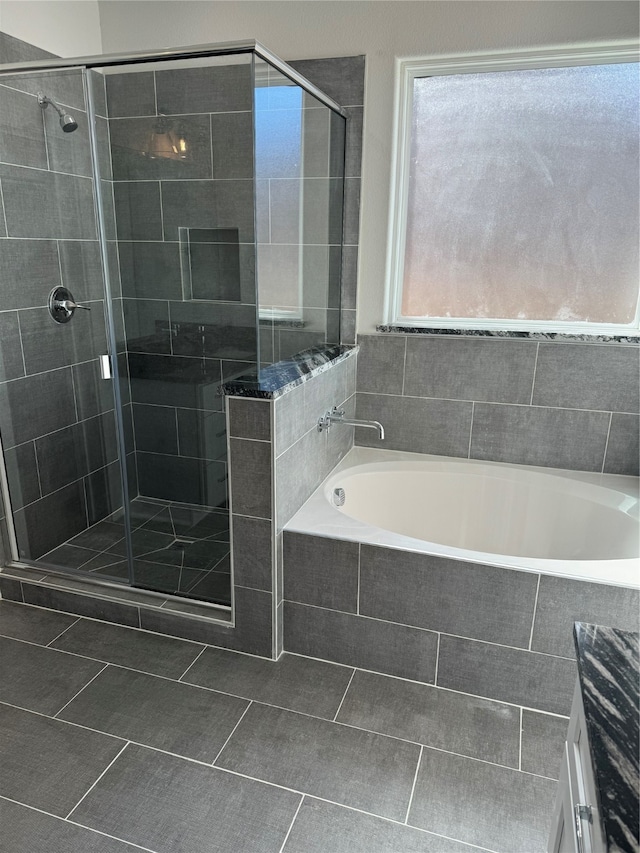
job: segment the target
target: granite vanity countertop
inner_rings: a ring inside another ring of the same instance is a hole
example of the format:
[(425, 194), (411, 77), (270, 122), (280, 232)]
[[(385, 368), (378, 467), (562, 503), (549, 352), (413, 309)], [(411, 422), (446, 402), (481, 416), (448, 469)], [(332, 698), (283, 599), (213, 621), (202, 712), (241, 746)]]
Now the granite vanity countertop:
[(639, 850), (640, 806), (639, 756), (640, 734), (639, 702), (640, 698), (639, 672), (640, 668), (639, 633), (577, 622), (574, 631), (578, 670), (586, 721), (587, 733), (607, 850), (635, 853)]

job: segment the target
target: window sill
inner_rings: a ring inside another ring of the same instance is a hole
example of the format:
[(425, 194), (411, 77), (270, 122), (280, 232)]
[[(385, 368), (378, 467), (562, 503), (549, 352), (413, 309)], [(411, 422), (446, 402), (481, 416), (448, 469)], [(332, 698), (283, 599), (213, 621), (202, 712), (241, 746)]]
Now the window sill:
[(576, 334), (553, 332), (503, 330), (436, 328), (431, 328), (419, 326), (391, 325), (378, 325), (375, 330), (380, 333), (391, 334), (411, 334), (444, 335), (466, 337), (492, 337), (552, 341), (629, 344), (640, 344), (640, 334), (624, 334), (620, 335), (606, 334)]

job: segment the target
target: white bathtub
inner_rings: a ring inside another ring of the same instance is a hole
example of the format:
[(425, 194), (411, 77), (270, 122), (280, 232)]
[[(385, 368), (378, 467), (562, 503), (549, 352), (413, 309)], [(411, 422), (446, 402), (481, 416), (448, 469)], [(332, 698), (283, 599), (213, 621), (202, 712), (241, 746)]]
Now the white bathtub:
[[(498, 566), (624, 586), (640, 587), (640, 528), (637, 478), (468, 460), (368, 448), (354, 447), (286, 526), (287, 530), (390, 547)], [(334, 505), (335, 489), (344, 489), (345, 502), (341, 508)]]

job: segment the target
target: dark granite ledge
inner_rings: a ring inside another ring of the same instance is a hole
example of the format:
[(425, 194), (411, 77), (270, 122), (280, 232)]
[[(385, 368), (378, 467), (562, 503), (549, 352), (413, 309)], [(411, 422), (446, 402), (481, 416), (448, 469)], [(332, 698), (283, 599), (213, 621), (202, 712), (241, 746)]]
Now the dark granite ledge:
[(225, 395), (264, 399), (276, 399), (292, 389), (347, 359), (358, 350), (358, 346), (326, 345), (312, 348), (301, 352), (290, 358), (268, 366), (261, 369), (259, 374), (249, 373), (226, 382), (221, 388), (221, 393)]
[(576, 622), (574, 632), (579, 677), (585, 713), (587, 733), (603, 828), (608, 850), (623, 853), (637, 853), (640, 848), (640, 820), (639, 816), (640, 788), (639, 738), (640, 732), (640, 687), (639, 683), (640, 651), (638, 633)]
[(388, 325), (378, 325), (375, 330), (380, 333), (395, 334), (442, 335), (469, 337), (489, 337), (522, 339), (573, 343), (577, 342), (631, 344), (640, 344), (640, 335), (609, 335), (575, 334), (547, 332), (504, 330), (485, 330), (442, 328), (434, 328)]

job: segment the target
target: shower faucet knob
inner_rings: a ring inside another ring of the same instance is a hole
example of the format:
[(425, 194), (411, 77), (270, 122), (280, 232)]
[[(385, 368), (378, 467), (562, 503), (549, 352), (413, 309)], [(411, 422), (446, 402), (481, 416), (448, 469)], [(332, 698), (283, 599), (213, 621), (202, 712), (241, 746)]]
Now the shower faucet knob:
[(58, 323), (66, 323), (70, 321), (74, 315), (76, 309), (91, 310), (90, 306), (86, 306), (81, 304), (76, 303), (71, 293), (65, 287), (54, 287), (49, 295), (48, 306), (50, 314), (53, 320)]

